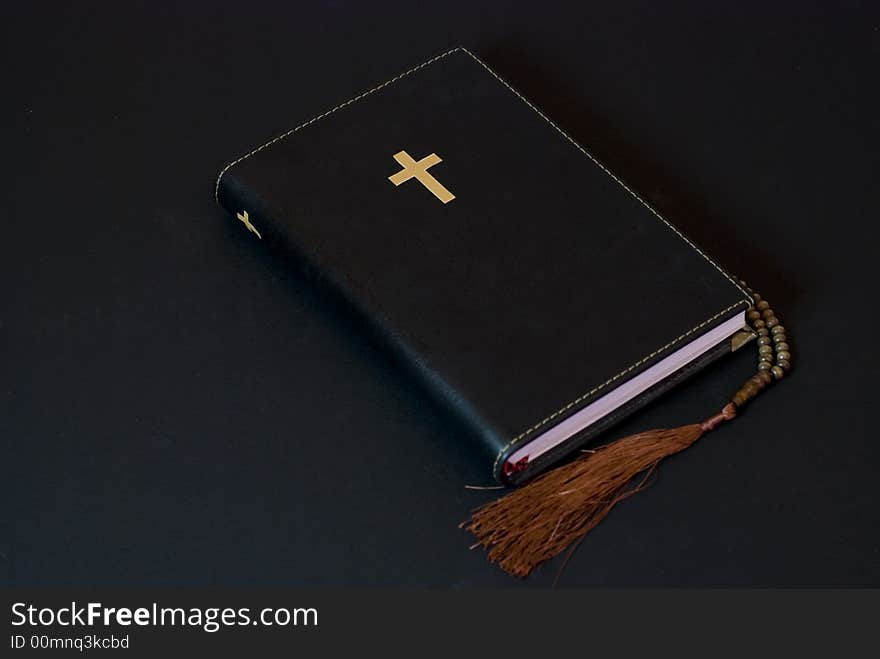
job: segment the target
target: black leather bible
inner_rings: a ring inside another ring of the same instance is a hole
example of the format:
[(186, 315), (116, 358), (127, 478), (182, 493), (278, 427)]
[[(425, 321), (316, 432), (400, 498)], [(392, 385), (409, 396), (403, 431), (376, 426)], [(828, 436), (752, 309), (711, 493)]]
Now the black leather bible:
[(381, 344), (465, 424), (461, 441), (476, 441), (494, 478), (510, 484), (530, 477), (734, 346), (751, 300), (731, 276), (539, 110), (466, 49), (456, 48), (410, 69), (326, 111), (228, 164), (216, 179), (215, 199), (255, 237), (285, 251), (306, 277), (345, 306)]

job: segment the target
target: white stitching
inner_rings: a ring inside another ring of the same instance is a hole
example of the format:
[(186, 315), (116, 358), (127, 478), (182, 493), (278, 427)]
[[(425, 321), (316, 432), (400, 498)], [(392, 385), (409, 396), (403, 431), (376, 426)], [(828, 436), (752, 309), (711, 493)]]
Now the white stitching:
[(531, 427), (527, 429), (512, 439), (501, 449), (493, 463), (492, 475), (496, 472), (500, 458), (514, 445), (520, 440), (565, 412), (639, 366), (691, 334), (745, 302), (745, 300), (741, 300), (714, 315), (660, 348), (649, 354), (586, 393), (577, 398)]
[(344, 102), (280, 135), (227, 164), (219, 173), (215, 183), (215, 202), (219, 203), (219, 188), (222, 177), (233, 166), (307, 126), (397, 81), (404, 77), (429, 65), (436, 61), (441, 59), (458, 50), (465, 50), (459, 46), (451, 49), (424, 62)]
[(491, 68), (465, 48), (460, 48), (470, 56), (527, 105), (603, 171), (641, 203), (654, 215), (714, 267), (748, 298), (746, 291), (708, 256), (693, 243), (673, 225), (664, 218), (643, 199), (578, 143), (508, 83), (499, 76)]
[[(709, 257), (643, 199), (549, 118), (480, 59), (464, 47), (455, 47), (420, 64), (344, 102), (280, 135), (227, 164), (219, 173), (215, 183), (215, 200), (219, 205), (219, 188), (222, 177), (230, 168), (264, 149), (315, 122), (459, 50), (463, 51), (478, 63), (603, 171), (643, 205), (681, 239), (699, 254), (733, 284), (749, 301), (751, 298), (744, 289)], [(718, 313), (632, 365), (598, 386), (567, 404), (538, 423), (516, 436), (505, 445), (498, 454), (493, 464), (493, 477), (502, 455), (520, 440), (587, 398), (636, 368), (643, 363), (747, 300), (741, 300)]]
[[(643, 205), (654, 215), (717, 270), (748, 298), (746, 291), (706, 254), (621, 180), (521, 94), (481, 60), (465, 48), (461, 48), (485, 69), (565, 138), (582, 153)], [(507, 443), (498, 454), (493, 464), (493, 477), (497, 469), (499, 460), (506, 451), (527, 435), (541, 427), (580, 402), (618, 379), (654, 356), (707, 324), (742, 303), (744, 301), (740, 301), (700, 324), (666, 345), (622, 371), (601, 385), (564, 406), (537, 424), (518, 435)]]

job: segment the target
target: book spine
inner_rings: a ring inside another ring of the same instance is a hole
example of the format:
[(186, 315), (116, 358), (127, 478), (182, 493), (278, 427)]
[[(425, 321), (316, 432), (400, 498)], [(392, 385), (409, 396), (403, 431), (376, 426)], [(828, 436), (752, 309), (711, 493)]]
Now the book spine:
[(272, 208), (245, 183), (235, 176), (234, 170), (225, 172), (218, 181), (216, 193), (217, 202), (250, 233), (265, 244), (268, 250), (278, 255), (298, 271), (321, 295), (343, 311), (370, 340), (390, 356), (392, 360), (413, 378), (435, 403), (457, 421), (462, 432), (474, 439), (470, 443), (474, 453), (490, 467), (508, 438), (491, 425), (471, 404), (457, 393), (413, 346), (408, 343), (383, 316), (367, 306), (350, 291), (341, 277), (337, 277), (330, 266), (322, 262), (319, 256), (305, 249), (296, 238), (289, 219), (283, 219), (284, 214)]

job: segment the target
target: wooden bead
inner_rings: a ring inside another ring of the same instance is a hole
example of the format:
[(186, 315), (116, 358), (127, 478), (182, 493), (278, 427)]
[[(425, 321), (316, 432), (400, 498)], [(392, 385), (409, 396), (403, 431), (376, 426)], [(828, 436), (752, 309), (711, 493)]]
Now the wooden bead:
[(791, 366), (791, 356), (784, 329), (768, 302), (748, 288), (745, 282), (741, 281), (741, 285), (754, 300), (754, 307), (749, 309), (746, 314), (747, 320), (757, 335), (758, 357), (757, 372), (745, 382), (730, 400), (737, 407), (741, 407), (773, 382), (782, 379)]

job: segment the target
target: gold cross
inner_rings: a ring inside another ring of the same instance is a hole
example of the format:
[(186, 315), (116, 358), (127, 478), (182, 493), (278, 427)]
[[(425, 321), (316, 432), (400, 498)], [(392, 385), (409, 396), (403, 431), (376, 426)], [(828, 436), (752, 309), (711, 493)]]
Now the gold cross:
[(392, 156), (404, 169), (388, 177), (396, 187), (414, 177), (436, 196), (439, 200), (445, 204), (455, 199), (454, 195), (434, 178), (427, 170), (434, 165), (441, 162), (441, 158), (434, 153), (428, 155), (417, 162), (405, 151), (401, 151)]
[(247, 210), (236, 214), (237, 219), (243, 222), (247, 229), (257, 235), (257, 237), (261, 239), (261, 235), (251, 222)]

